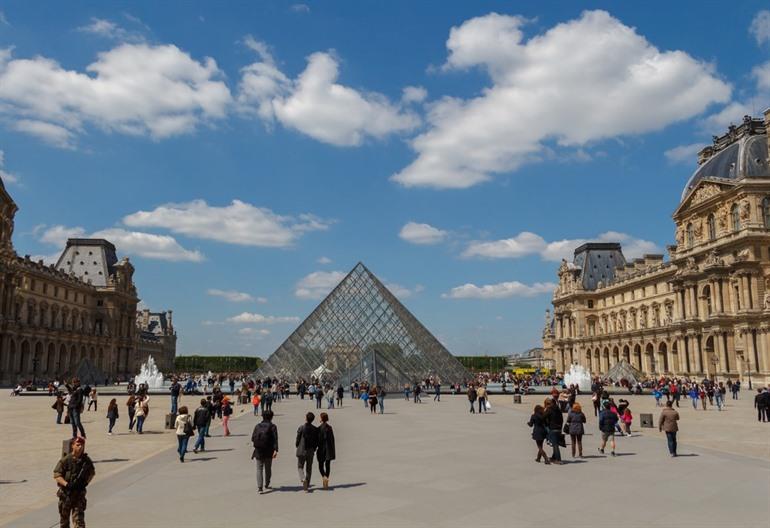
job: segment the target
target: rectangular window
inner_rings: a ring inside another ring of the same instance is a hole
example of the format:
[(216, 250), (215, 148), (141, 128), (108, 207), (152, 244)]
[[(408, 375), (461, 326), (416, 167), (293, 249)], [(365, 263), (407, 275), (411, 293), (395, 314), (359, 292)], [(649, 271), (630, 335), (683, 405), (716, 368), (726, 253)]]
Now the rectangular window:
[(54, 289), (54, 297), (57, 298), (58, 298), (59, 289), (58, 286), (55, 286)]
[(591, 309), (594, 307), (594, 303), (593, 300), (588, 300), (587, 303), (588, 308)]
[(34, 292), (36, 288), (36, 283), (34, 279), (31, 279), (30, 284), (30, 291), (32, 291)]

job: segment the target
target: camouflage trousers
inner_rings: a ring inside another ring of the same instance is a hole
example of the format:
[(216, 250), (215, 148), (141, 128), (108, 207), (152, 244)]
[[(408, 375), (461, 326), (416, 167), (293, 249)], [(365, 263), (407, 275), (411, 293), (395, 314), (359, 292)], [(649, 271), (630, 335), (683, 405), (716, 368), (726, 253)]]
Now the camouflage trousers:
[[(60, 528), (85, 528), (85, 512), (87, 503), (85, 493), (73, 494), (68, 497), (59, 497)], [(72, 524), (70, 522), (71, 518)]]

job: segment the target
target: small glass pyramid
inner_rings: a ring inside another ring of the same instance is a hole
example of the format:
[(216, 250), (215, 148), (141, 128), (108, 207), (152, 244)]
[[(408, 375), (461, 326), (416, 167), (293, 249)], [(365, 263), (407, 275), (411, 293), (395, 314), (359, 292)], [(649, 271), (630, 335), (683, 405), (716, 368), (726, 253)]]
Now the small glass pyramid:
[(348, 385), (355, 381), (381, 385), (390, 391), (401, 390), (404, 385), (433, 376), (445, 385), (469, 380), (471, 376), (461, 364), (397, 299), (360, 261), (255, 373), (258, 378), (272, 377), (288, 381), (319, 379), (324, 383)]

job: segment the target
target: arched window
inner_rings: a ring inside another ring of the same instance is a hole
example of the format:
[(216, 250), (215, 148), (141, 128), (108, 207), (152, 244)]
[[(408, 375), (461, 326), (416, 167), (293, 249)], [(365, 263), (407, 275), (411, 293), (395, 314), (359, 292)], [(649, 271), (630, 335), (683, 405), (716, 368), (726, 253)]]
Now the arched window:
[(716, 239), (716, 230), (715, 217), (713, 213), (708, 216), (708, 236), (710, 241), (712, 241)]
[(691, 249), (694, 245), (695, 241), (693, 224), (689, 223), (687, 226), (687, 247)]
[(731, 214), (732, 228), (733, 232), (737, 232), (741, 229), (740, 218), (739, 208), (738, 204), (734, 204), (731, 208)]
[(765, 228), (770, 229), (770, 197), (764, 197), (762, 204), (762, 210)]

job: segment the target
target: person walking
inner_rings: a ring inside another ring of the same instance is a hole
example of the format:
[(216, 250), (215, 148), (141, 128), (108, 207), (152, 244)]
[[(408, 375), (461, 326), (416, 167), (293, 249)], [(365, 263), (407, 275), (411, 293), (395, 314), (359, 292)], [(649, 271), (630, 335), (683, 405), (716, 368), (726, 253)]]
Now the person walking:
[(369, 405), (370, 409), (370, 414), (376, 414), (376, 410), (378, 402), (377, 389), (375, 386), (372, 386), (369, 391), (367, 401)]
[(260, 401), (261, 399), (259, 394), (255, 392), (253, 396), (252, 395), (253, 415), (257, 417), (260, 406)]
[(476, 391), (478, 402), (478, 409), (479, 415), (483, 411), (486, 415), (487, 411), (487, 404), (486, 406), (487, 392), (485, 386), (481, 383)]
[(93, 388), (90, 392), (89, 396), (89, 400), (87, 408), (87, 411), (90, 411), (93, 404), (95, 410), (93, 411), (98, 412), (98, 400), (97, 389)]
[(723, 385), (721, 384), (713, 387), (715, 403), (720, 413), (724, 404), (724, 396), (725, 394)]
[(181, 463), (184, 463), (184, 458), (188, 448), (189, 439), (194, 433), (194, 426), (192, 417), (188, 414), (188, 410), (186, 406), (182, 406), (178, 408), (178, 416), (176, 417), (175, 424), (176, 434), (178, 442), (178, 449), (179, 459)]
[(583, 458), (582, 438), (584, 434), (584, 423), (586, 423), (586, 418), (579, 403), (575, 402), (573, 405), (567, 416), (568, 431), (571, 439), (571, 450), (573, 459), (576, 455), (576, 450), (580, 458)]
[(405, 400), (408, 401), (409, 401), (410, 397), (410, 386), (407, 382), (405, 385), (404, 383), (404, 392)]
[(667, 440), (668, 448), (671, 457), (677, 457), (677, 443), (678, 421), (680, 418), (678, 412), (672, 408), (672, 402), (667, 402), (666, 407), (661, 412), (659, 419), (659, 432), (665, 432)]
[(540, 405), (536, 405), (530, 418), (527, 425), (532, 428), (532, 438), (536, 443), (538, 449), (535, 461), (539, 463), (542, 457), (543, 460), (546, 465), (550, 464), (550, 460), (543, 448), (543, 444), (547, 437), (547, 430), (545, 426), (544, 413), (544, 408)]
[(758, 388), (754, 400), (754, 407), (757, 411), (757, 417), (759, 422), (765, 422), (769, 420), (768, 413), (768, 405), (770, 405), (770, 394), (767, 389)]
[(57, 414), (56, 420), (56, 424), (62, 424), (61, 420), (63, 412), (65, 407), (64, 400), (61, 394), (57, 392), (56, 399), (51, 408), (55, 410)]
[(128, 400), (127, 398), (126, 405), (128, 410), (129, 422), (129, 432), (133, 432), (133, 428), (135, 423), (136, 403), (136, 397), (134, 394), (130, 394)]
[(336, 392), (331, 385), (326, 387), (325, 396), (327, 400), (327, 409), (335, 409), (335, 402)]
[(547, 430), (547, 439), (552, 447), (551, 463), (559, 465), (562, 464), (559, 447), (561, 438), (563, 422), (563, 417), (556, 401), (552, 398), (545, 399), (545, 408), (543, 417), (545, 426)]
[(342, 409), (342, 405), (344, 393), (344, 389), (342, 385), (343, 384), (339, 384), (336, 390), (337, 400), (337, 406)]
[(336, 449), (334, 435), (332, 427), (328, 422), (329, 418), (327, 413), (323, 412), (319, 414), (321, 423), (318, 429), (318, 448), (316, 454), (319, 467), (319, 471), (322, 477), (323, 489), (329, 489), (329, 482), (331, 461), (335, 460), (336, 456)]
[(432, 401), (436, 402), (436, 401), (440, 402), (441, 391), (441, 387), (440, 382), (437, 381), (434, 385), (434, 400)]
[(93, 462), (85, 451), (85, 437), (76, 437), (71, 440), (71, 451), (60, 459), (54, 468), (53, 477), (58, 487), (57, 496), (59, 500), (60, 527), (69, 528), (71, 521), (75, 528), (85, 528), (85, 516), (87, 487), (95, 475), (95, 470)]
[(316, 404), (316, 409), (321, 409), (322, 407), (323, 392), (322, 388), (319, 383), (315, 390), (315, 395), (314, 393)]
[(470, 413), (475, 413), (475, 402), (477, 398), (477, 392), (473, 385), (469, 385), (467, 393), (467, 397), (470, 404)]
[(81, 413), (83, 410), (84, 400), (86, 392), (83, 387), (80, 386), (80, 382), (78, 378), (74, 378), (72, 381), (72, 386), (67, 385), (67, 388), (70, 393), (70, 397), (67, 409), (71, 427), (72, 427), (72, 437), (76, 438), (79, 432), (82, 437), (85, 438), (86, 434), (81, 421)]
[(606, 402), (602, 411), (599, 416), (599, 427), (602, 440), (601, 447), (598, 449), (600, 453), (604, 454), (607, 442), (609, 439), (611, 446), (611, 456), (616, 456), (615, 428), (619, 418), (616, 412), (612, 412), (610, 403)]
[(198, 451), (205, 451), (205, 439), (207, 435), (208, 429), (211, 419), (211, 412), (206, 398), (202, 398), (199, 407), (195, 412), (193, 418), (193, 424), (198, 433), (198, 436), (193, 450), (196, 455)]
[(384, 401), (387, 394), (386, 389), (382, 386), (377, 386), (377, 401), (379, 406), (380, 414), (384, 414)]
[[(623, 425), (625, 435), (631, 436), (631, 425), (633, 421), (633, 417), (630, 409), (626, 407), (621, 414), (619, 412), (620, 420)], [(666, 403), (672, 403), (676, 400), (669, 400), (671, 401)]]
[(688, 394), (691, 400), (692, 404), (694, 410), (697, 410), (698, 406), (699, 393), (697, 385), (694, 384), (688, 392)]
[(222, 420), (223, 430), (223, 436), (230, 436), (229, 423), (230, 417), (233, 413), (232, 407), (228, 396), (224, 396), (222, 403), (222, 412), (223, 416)]
[(276, 426), (272, 423), (273, 415), (273, 411), (265, 411), (262, 415), (262, 422), (256, 425), (252, 434), (252, 442), (254, 449), (251, 458), (256, 460), (257, 483), (258, 493), (263, 494), (265, 489), (271, 489), (272, 462), (278, 455), (278, 431)]
[(117, 419), (119, 418), (118, 406), (116, 398), (114, 398), (109, 401), (106, 418), (107, 416), (109, 423), (108, 435), (113, 435), (112, 431)]
[(298, 428), (295, 443), (296, 451), (296, 455), (298, 462), (298, 473), (304, 492), (309, 492), (312, 474), (312, 467), (315, 451), (318, 446), (318, 429), (312, 424), (316, 416), (311, 412), (307, 412), (305, 423)]

